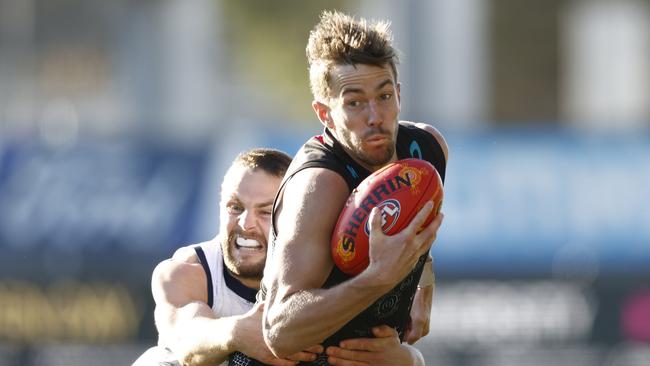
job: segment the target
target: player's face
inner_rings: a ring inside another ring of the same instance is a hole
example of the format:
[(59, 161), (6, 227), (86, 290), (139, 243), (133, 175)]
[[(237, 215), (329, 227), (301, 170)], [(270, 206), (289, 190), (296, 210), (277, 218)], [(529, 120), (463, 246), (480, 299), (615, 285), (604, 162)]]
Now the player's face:
[(265, 263), (273, 200), (282, 178), (273, 176), (260, 169), (253, 170), (239, 166), (234, 166), (228, 173), (222, 186), (222, 194), (220, 208), (221, 225), (220, 230), (222, 250), (224, 254), (224, 261), (229, 271), (239, 277), (251, 279), (261, 279)]
[(355, 159), (372, 170), (377, 169), (390, 161), (396, 159), (395, 150), (398, 121), (400, 109), (400, 88), (389, 65), (382, 67), (372, 65), (359, 64), (355, 65), (337, 65), (331, 70), (332, 82), (332, 97), (329, 104), (330, 111), (328, 127), (334, 132), (337, 138)]

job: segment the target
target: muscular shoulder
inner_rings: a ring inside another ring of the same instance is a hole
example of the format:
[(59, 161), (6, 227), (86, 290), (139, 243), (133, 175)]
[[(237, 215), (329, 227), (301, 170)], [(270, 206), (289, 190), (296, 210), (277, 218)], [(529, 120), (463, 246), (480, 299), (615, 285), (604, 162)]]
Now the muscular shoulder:
[[(290, 232), (297, 233), (309, 232), (311, 228), (317, 228), (324, 231), (331, 230), (349, 194), (349, 190), (344, 178), (339, 174), (331, 170), (323, 168), (309, 168), (300, 171), (288, 181), (282, 195), (282, 203), (279, 216), (281, 221), (290, 226), (290, 230), (279, 230), (282, 234), (286, 235)], [(281, 218), (292, 218), (288, 221)], [(311, 231), (310, 235), (318, 234)]]
[(334, 188), (343, 188), (347, 187), (345, 180), (340, 174), (332, 170), (325, 168), (314, 167), (314, 168), (305, 169), (297, 173), (293, 178), (295, 181), (299, 181), (308, 182), (312, 185), (334, 185)]
[(400, 121), (400, 124), (406, 126), (412, 126), (426, 131), (430, 133), (437, 141), (440, 145), (443, 151), (446, 160), (448, 160), (448, 146), (444, 137), (440, 131), (431, 125), (426, 123), (407, 121)]
[(338, 173), (332, 170), (324, 168), (310, 168), (302, 170), (294, 175), (287, 183), (286, 188), (283, 194), (283, 200), (293, 202), (301, 200), (305, 203), (312, 203), (315, 201), (324, 201), (328, 202), (332, 199), (341, 196), (347, 197), (350, 193), (345, 179)]
[(185, 246), (187, 247), (182, 247), (176, 250), (171, 259), (177, 261), (181, 262), (194, 263), (199, 263), (199, 260), (195, 250), (194, 251), (194, 246)]
[(180, 254), (178, 250), (171, 259), (164, 260), (158, 264), (154, 270), (152, 278), (152, 289), (154, 297), (157, 303), (161, 302), (165, 302), (179, 306), (181, 306), (192, 301), (198, 301), (207, 302), (207, 294), (205, 290), (207, 285), (207, 278), (203, 268), (196, 258), (188, 254), (185, 249)]

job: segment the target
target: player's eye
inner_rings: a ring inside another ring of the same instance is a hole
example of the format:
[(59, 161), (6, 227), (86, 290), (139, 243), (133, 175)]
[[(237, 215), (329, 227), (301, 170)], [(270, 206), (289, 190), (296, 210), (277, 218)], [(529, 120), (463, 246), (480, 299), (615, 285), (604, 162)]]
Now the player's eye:
[(385, 93), (380, 96), (380, 98), (383, 100), (390, 100), (392, 98), (392, 94), (390, 93)]
[(244, 209), (241, 205), (237, 204), (231, 204), (227, 206), (227, 210), (229, 214), (239, 214), (243, 212), (244, 210)]

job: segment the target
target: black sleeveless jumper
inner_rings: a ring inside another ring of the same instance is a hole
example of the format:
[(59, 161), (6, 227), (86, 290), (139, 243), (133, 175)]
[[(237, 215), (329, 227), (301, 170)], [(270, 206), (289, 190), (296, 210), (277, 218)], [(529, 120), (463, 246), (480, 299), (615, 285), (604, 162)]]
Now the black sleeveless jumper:
[[(324, 347), (336, 345), (344, 339), (364, 337), (372, 337), (371, 328), (375, 326), (385, 324), (395, 328), (399, 335), (400, 339), (404, 339), (412, 303), (427, 256), (426, 254), (420, 257), (413, 270), (389, 292), (384, 295), (323, 342)], [(294, 158), (283, 180), (278, 195), (282, 192), (285, 185), (296, 173), (309, 168), (324, 168), (334, 171), (344, 178), (350, 192), (368, 176), (372, 173), (354, 161), (345, 151), (329, 130), (325, 129), (323, 134), (312, 138), (303, 145)], [(399, 124), (396, 149), (398, 159), (417, 158), (428, 161), (436, 168), (444, 183), (446, 166), (446, 161), (442, 148), (438, 142), (429, 132), (414, 126)], [(329, 288), (352, 278), (334, 266), (322, 288)], [(328, 365), (326, 355), (321, 355), (317, 360), (310, 363), (301, 361), (300, 365)], [(269, 250), (273, 250), (277, 231), (274, 223), (270, 238)], [(266, 290), (263, 285), (258, 296), (264, 299)], [(273, 223), (275, 222), (277, 198), (273, 208)], [(256, 362), (249, 365), (262, 365)]]

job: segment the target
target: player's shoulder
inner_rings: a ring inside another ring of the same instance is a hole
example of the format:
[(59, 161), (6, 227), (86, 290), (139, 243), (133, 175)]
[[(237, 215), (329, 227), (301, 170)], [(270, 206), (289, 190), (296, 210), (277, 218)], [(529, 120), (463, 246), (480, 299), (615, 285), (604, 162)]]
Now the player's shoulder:
[(176, 261), (180, 261), (190, 263), (200, 263), (199, 257), (197, 253), (197, 248), (202, 249), (205, 253), (215, 251), (222, 251), (219, 243), (218, 236), (210, 240), (202, 242), (181, 247), (177, 249), (174, 253), (171, 258)]
[(172, 258), (162, 261), (156, 266), (153, 272), (153, 281), (162, 283), (173, 282), (189, 283), (206, 276), (205, 275), (203, 268), (199, 262), (188, 262)]
[(295, 189), (296, 188), (304, 189), (309, 193), (316, 193), (320, 196), (327, 196), (322, 194), (323, 190), (343, 190), (347, 191), (347, 184), (344, 178), (337, 172), (331, 169), (320, 167), (312, 167), (298, 171), (288, 183)]
[(431, 134), (436, 140), (440, 146), (443, 151), (446, 161), (448, 157), (448, 145), (442, 133), (438, 129), (433, 126), (429, 124), (420, 122), (404, 121), (399, 121), (400, 125), (401, 125), (413, 128), (418, 128), (423, 130)]
[(200, 263), (193, 263), (170, 258), (159, 263), (156, 267), (153, 272), (151, 284), (152, 288), (152, 293), (157, 305), (166, 304), (172, 304), (176, 306), (183, 306), (192, 301), (199, 301), (206, 302), (207, 300), (205, 289), (207, 285), (207, 277)]
[(195, 247), (200, 246), (200, 244), (191, 245), (182, 247), (177, 249), (172, 256), (171, 259), (175, 261), (191, 263), (199, 263), (199, 259), (196, 253)]
[(164, 282), (191, 282), (205, 277), (205, 273), (194, 248), (199, 244), (182, 247), (176, 250), (171, 258), (161, 261), (154, 270), (153, 277), (153, 281)]
[[(290, 207), (289, 211), (299, 211), (313, 215), (318, 215), (322, 221), (330, 215), (337, 217), (345, 201), (349, 195), (349, 188), (344, 178), (338, 173), (330, 169), (314, 167), (302, 170), (296, 174), (288, 181), (281, 199), (282, 212)], [(311, 219), (307, 223), (300, 221), (301, 225), (308, 225), (315, 224), (319, 221)]]

